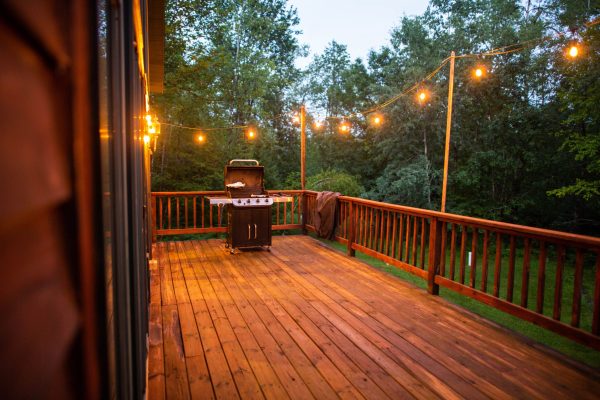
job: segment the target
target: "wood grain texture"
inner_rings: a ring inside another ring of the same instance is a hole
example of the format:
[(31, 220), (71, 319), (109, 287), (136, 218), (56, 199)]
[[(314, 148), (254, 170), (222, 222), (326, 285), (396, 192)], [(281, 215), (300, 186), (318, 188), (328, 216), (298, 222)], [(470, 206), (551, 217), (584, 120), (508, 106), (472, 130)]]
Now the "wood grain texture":
[[(152, 281), (152, 291), (165, 297), (151, 296), (153, 313), (160, 307), (163, 323), (165, 392), (168, 399), (193, 397), (327, 399), (343, 398), (420, 399), (452, 398), (491, 399), (571, 397), (592, 400), (600, 390), (599, 375), (565, 362), (551, 353), (540, 350), (511, 333), (490, 324), (394, 277), (374, 269), (353, 258), (337, 252), (306, 236), (275, 236), (271, 251), (244, 251), (232, 256), (219, 240), (160, 243), (159, 267), (151, 276), (161, 278), (161, 282)], [(204, 393), (192, 384), (195, 376), (203, 376)], [(187, 392), (183, 386), (187, 378), (189, 386)], [(180, 374), (185, 365), (188, 374)], [(151, 392), (149, 398), (161, 398)], [(160, 373), (160, 367), (149, 368)], [(162, 362), (153, 357), (150, 362)]]

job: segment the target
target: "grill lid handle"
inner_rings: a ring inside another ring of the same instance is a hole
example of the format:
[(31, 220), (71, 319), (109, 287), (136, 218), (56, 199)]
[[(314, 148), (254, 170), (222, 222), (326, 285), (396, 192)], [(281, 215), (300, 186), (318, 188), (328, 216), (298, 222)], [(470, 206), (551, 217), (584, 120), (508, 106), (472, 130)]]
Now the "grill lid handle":
[(258, 166), (259, 166), (259, 162), (257, 160), (251, 159), (231, 159), (228, 164), (231, 165), (234, 163), (241, 163), (250, 162), (254, 163)]

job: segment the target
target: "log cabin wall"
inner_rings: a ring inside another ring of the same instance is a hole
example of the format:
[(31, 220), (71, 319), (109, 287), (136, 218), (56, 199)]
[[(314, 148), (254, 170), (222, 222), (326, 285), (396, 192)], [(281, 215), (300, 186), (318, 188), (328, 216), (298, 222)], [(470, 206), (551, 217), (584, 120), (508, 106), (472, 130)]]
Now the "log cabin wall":
[(9, 0), (0, 2), (0, 183), (2, 190), (0, 209), (0, 390), (3, 398), (142, 398), (144, 394), (147, 320), (147, 225), (144, 212), (147, 197), (144, 174), (145, 156), (141, 120), (145, 111), (144, 76), (139, 60), (133, 22), (135, 12), (144, 21), (146, 1), (33, 0), (26, 2)]
[[(96, 256), (93, 203), (80, 203), (92, 195), (94, 166), (80, 161), (89, 154), (92, 111), (90, 107), (90, 60), (85, 53), (90, 35), (85, 32), (90, 16), (79, 2), (38, 1), (20, 2), (15, 0), (1, 3), (0, 35), (0, 180), (3, 190), (0, 212), (0, 274), (2, 281), (0, 292), (0, 339), (1, 391), (6, 398), (71, 398), (99, 390), (99, 369), (97, 331)], [(77, 104), (77, 100), (86, 102), (85, 108)]]

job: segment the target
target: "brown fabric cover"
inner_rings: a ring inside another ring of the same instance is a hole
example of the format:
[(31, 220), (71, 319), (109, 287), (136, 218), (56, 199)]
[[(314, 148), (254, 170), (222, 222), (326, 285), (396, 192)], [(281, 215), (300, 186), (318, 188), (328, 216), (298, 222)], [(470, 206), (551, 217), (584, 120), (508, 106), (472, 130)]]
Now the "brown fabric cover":
[(324, 191), (317, 194), (315, 211), (313, 217), (314, 225), (318, 236), (323, 238), (332, 239), (334, 236), (336, 226), (335, 221), (336, 223), (335, 215), (336, 211), (337, 199), (341, 194), (337, 192)]

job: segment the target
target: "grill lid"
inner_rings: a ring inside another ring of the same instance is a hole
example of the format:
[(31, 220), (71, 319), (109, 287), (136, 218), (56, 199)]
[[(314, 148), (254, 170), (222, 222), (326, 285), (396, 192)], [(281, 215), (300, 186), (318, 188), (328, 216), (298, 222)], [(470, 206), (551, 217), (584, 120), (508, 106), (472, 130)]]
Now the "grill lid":
[[(224, 178), (225, 189), (227, 196), (232, 198), (249, 197), (265, 194), (264, 183), (264, 166), (260, 166), (258, 160), (243, 160), (235, 159), (230, 161), (225, 167)], [(246, 165), (252, 163), (256, 165)]]

